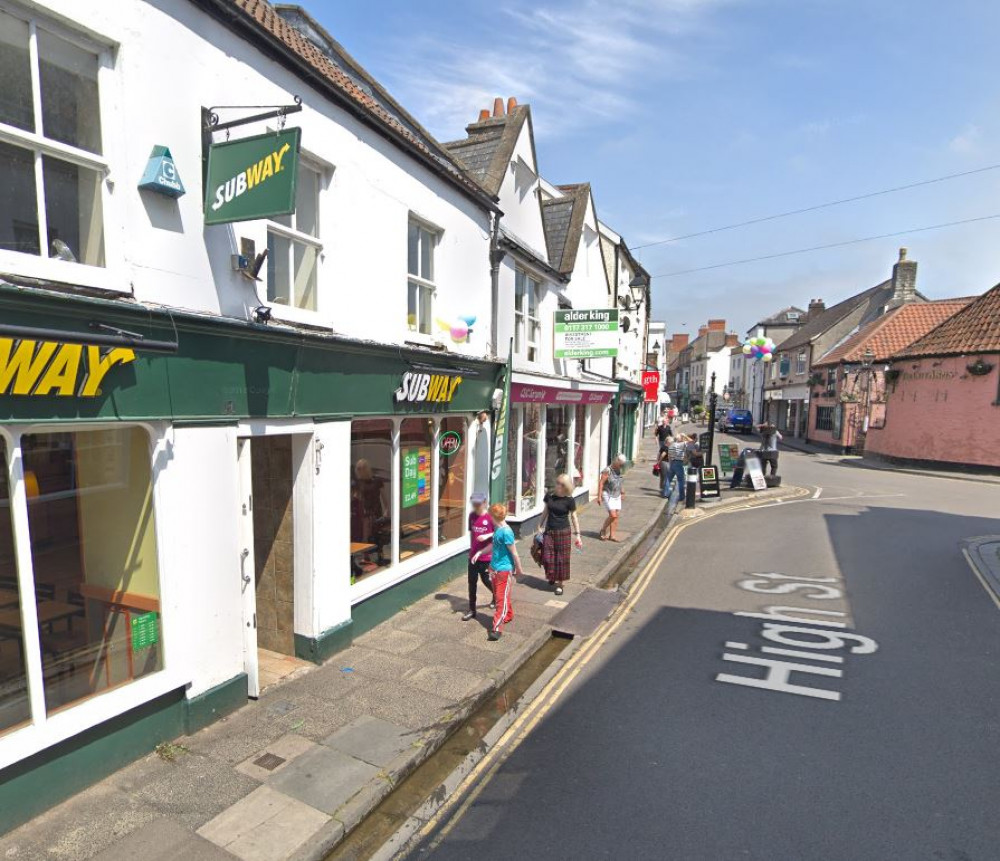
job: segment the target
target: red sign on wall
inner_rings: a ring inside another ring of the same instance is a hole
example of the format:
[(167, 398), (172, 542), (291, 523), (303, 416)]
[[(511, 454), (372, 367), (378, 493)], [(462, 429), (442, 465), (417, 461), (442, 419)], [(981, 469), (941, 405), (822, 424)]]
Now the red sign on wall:
[(647, 371), (642, 373), (642, 385), (644, 389), (644, 398), (645, 402), (657, 403), (659, 399), (660, 377), (660, 371), (651, 372)]

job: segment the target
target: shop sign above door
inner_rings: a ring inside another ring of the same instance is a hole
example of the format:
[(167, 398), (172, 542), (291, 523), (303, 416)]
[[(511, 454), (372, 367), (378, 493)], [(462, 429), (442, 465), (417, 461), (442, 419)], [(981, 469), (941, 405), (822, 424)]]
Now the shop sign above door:
[(619, 313), (617, 309), (596, 309), (592, 310), (562, 310), (554, 312), (554, 358), (610, 358), (617, 357), (619, 344)]
[(209, 149), (204, 207), (206, 224), (218, 224), (251, 220), (289, 214), (295, 211), (295, 194), (301, 129), (292, 129), (212, 145)]
[(81, 397), (93, 398), (102, 394), (101, 384), (113, 365), (132, 363), (136, 357), (131, 348), (114, 348), (106, 351), (96, 346), (0, 338), (0, 395)]
[(462, 377), (443, 374), (435, 374), (407, 372), (402, 375), (400, 386), (394, 393), (395, 402), (400, 403), (416, 404), (423, 403), (449, 403), (453, 400), (455, 393), (462, 381)]

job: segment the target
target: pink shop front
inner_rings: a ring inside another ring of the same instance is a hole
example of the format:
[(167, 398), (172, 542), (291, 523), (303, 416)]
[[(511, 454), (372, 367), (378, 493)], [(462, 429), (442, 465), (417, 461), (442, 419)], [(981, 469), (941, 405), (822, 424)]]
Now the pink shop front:
[(595, 383), (557, 378), (543, 378), (544, 382), (529, 375), (514, 373), (511, 389), (511, 425), (506, 497), (511, 521), (522, 523), (541, 515), (545, 493), (552, 487), (557, 476), (564, 472), (572, 478), (579, 498), (594, 494), (607, 447), (609, 420), (608, 407), (617, 389), (615, 383)]

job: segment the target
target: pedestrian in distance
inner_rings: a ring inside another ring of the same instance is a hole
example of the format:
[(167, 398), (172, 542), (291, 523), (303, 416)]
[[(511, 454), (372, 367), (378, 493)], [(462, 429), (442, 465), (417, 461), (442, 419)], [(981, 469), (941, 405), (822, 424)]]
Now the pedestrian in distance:
[(625, 493), (623, 487), (624, 477), (623, 472), (627, 459), (624, 454), (618, 454), (611, 463), (601, 472), (598, 489), (598, 500), (608, 514), (600, 531), (600, 540), (618, 541), (616, 533)]
[(537, 531), (542, 537), (542, 563), (548, 581), (557, 595), (563, 594), (563, 583), (570, 579), (572, 547), (582, 550), (583, 545), (577, 513), (573, 482), (567, 474), (560, 474), (556, 480), (554, 490), (544, 497), (545, 508)]
[(494, 641), (501, 639), (503, 626), (513, 620), (513, 609), (511, 596), (513, 580), (523, 575), (523, 569), (516, 549), (513, 531), (505, 522), (507, 511), (506, 506), (501, 503), (491, 505), (489, 511), (493, 526), (492, 550), (490, 564), (490, 570), (495, 607), (495, 611), (488, 639)]
[(678, 492), (678, 505), (684, 497), (686, 476), (685, 465), (688, 456), (687, 437), (682, 434), (678, 434), (668, 448), (668, 479), (660, 494), (668, 500), (672, 493), (673, 485), (676, 481)]
[(469, 621), (477, 617), (477, 599), (478, 583), (482, 582), (492, 595), (492, 583), (489, 572), (492, 551), (493, 523), (486, 506), (487, 498), (486, 493), (476, 492), (469, 497), (472, 509), (468, 519), (470, 542), (468, 568), (468, 587), (469, 611), (462, 617), (462, 621)]
[(704, 457), (697, 438), (694, 434), (687, 437), (687, 459), (690, 466), (700, 469), (704, 464)]
[(668, 488), (670, 479), (669, 456), (669, 449), (674, 440), (674, 436), (668, 436), (660, 447), (657, 464), (660, 484), (660, 495), (666, 499), (669, 495)]
[(660, 446), (663, 447), (666, 443), (666, 439), (672, 435), (672, 431), (669, 420), (667, 416), (663, 416), (659, 424), (656, 429), (656, 437)]
[(770, 423), (764, 423), (759, 426), (761, 437), (761, 444), (759, 454), (762, 466), (762, 472), (767, 475), (769, 464), (772, 477), (777, 475), (779, 454), (777, 445), (784, 438), (776, 426)]

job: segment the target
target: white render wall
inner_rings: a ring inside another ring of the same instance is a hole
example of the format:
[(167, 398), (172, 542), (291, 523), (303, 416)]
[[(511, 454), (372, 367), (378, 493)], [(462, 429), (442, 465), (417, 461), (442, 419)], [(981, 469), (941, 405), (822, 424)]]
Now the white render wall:
[[(101, 82), (104, 145), (111, 160), (112, 204), (107, 216), (109, 259), (105, 282), (131, 290), (138, 300), (243, 318), (266, 298), (266, 269), (257, 288), (229, 267), (241, 237), (254, 239), (258, 253), (267, 245), (263, 221), (204, 227), (202, 209), (200, 107), (218, 104), (290, 104), (295, 94), (303, 96), (303, 111), (288, 117), (288, 126), (302, 127), (302, 154), (316, 159), (327, 172), (320, 205), (320, 233), (324, 248), (319, 270), (318, 311), (290, 311), (275, 305), (275, 316), (332, 328), (342, 334), (391, 342), (422, 339), (406, 327), (407, 225), (410, 212), (442, 230), (435, 258), (435, 316), (448, 321), (462, 314), (479, 317), (470, 344), (457, 344), (435, 325), (433, 336), (458, 352), (486, 355), (490, 311), (488, 214), (450, 185), (199, 10), (187, 0), (118, 0), (112, 3), (81, 3), (76, 0), (45, 0), (36, 5), (91, 32), (97, 39), (116, 46), (115, 67)], [(177, 201), (135, 188), (156, 143), (170, 149), (187, 193)], [(231, 130), (232, 139), (263, 133), (269, 125), (257, 124)], [(222, 120), (253, 114), (252, 110), (219, 112)]]

